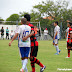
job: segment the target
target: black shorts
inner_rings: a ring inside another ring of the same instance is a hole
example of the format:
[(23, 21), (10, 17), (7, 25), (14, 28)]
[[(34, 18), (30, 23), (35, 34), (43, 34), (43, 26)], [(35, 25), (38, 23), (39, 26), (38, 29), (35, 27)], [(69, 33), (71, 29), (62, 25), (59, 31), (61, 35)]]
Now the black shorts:
[(32, 46), (31, 49), (30, 57), (37, 57), (38, 47), (39, 46)]
[(67, 41), (67, 48), (72, 50), (72, 42), (70, 45)]

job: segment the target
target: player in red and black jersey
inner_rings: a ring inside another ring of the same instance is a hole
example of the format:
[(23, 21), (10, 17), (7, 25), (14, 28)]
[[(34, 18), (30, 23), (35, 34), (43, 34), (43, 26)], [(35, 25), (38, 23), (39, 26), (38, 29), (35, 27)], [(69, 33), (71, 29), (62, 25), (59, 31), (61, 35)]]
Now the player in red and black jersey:
[(36, 40), (34, 29), (34, 27), (31, 23), (30, 25), (30, 20), (31, 18), (29, 14), (25, 14), (24, 16), (27, 20), (27, 26), (28, 24), (31, 28), (31, 34), (23, 38), (24, 42), (29, 36), (31, 39), (31, 47), (30, 58), (32, 70), (32, 72), (35, 72), (35, 63), (39, 65), (41, 67), (40, 72), (43, 72), (46, 67), (46, 66), (43, 65), (36, 57), (37, 57), (38, 47), (38, 42)]
[(71, 27), (69, 28), (68, 37), (67, 45), (68, 53), (68, 57), (65, 58), (70, 58), (70, 50), (72, 50), (72, 24), (70, 21), (70, 25)]

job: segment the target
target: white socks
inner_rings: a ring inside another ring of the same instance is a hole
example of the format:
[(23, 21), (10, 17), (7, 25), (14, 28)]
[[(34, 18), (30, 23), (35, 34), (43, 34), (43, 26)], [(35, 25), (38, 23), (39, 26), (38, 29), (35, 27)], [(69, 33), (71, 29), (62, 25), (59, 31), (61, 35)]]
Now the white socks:
[(56, 46), (55, 44), (54, 47), (55, 47), (58, 54), (59, 54), (59, 49), (58, 45)]
[(26, 66), (28, 62), (28, 59), (24, 59), (23, 61), (22, 59), (22, 69), (26, 71), (27, 71), (27, 67)]
[(58, 45), (56, 47), (55, 45), (58, 55), (59, 53), (59, 49)]

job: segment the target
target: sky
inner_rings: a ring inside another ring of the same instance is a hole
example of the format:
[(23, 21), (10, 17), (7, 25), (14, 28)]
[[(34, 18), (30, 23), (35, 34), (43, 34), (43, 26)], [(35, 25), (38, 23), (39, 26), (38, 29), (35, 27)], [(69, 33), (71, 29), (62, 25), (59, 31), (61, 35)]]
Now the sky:
[[(29, 12), (30, 13), (33, 8), (33, 6), (39, 4), (39, 2), (45, 1), (47, 0), (0, 0), (0, 17), (4, 19), (5, 20), (12, 14), (17, 13), (15, 14), (19, 14), (19, 12), (24, 12), (22, 11)], [(69, 8), (72, 7), (72, 0), (66, 0), (69, 1)], [(57, 0), (51, 0), (55, 2)]]

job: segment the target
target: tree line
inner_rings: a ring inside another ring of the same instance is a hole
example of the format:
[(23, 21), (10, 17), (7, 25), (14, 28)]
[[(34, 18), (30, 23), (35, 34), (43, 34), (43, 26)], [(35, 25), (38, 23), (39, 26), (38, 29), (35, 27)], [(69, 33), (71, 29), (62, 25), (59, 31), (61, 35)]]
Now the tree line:
[[(58, 21), (59, 22), (59, 26), (62, 27), (62, 32), (64, 32), (67, 27), (67, 20), (72, 21), (72, 7), (68, 9), (69, 3), (66, 1), (60, 1), (54, 2), (50, 0), (46, 0), (46, 2), (43, 1), (37, 5), (33, 6), (33, 10), (32, 8), (31, 13), (25, 12), (19, 12), (19, 16), (18, 14), (12, 14), (8, 19), (7, 17), (6, 21), (18, 21), (19, 23), (20, 19), (20, 18), (24, 16), (24, 14), (28, 14), (27, 13), (31, 15), (31, 22), (36, 22), (40, 21), (40, 23), (43, 31), (45, 28), (49, 28), (48, 29), (50, 33), (53, 29), (51, 31), (51, 28), (54, 28), (53, 23), (54, 21)], [(10, 23), (6, 22), (5, 24), (13, 25), (17, 23)], [(1, 17), (0, 20), (1, 22)]]

